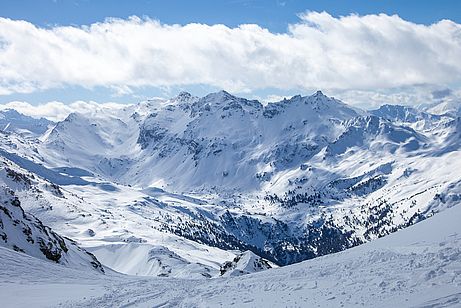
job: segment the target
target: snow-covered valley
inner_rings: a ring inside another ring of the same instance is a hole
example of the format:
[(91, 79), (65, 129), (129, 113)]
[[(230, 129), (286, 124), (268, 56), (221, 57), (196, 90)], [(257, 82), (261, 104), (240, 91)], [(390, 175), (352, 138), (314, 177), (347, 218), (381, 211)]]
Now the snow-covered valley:
[(14, 303), (11, 307), (47, 307), (51, 306), (68, 307), (208, 307), (212, 306), (261, 307), (271, 306), (290, 307), (434, 307), (460, 306), (461, 302), (461, 227), (459, 221), (461, 207), (455, 206), (422, 222), (375, 241), (334, 254), (280, 268), (243, 276), (203, 280), (150, 277), (125, 276), (109, 271), (105, 275), (90, 271), (76, 270), (41, 260), (0, 247), (0, 257), (2, 261), (0, 288), (2, 303)]
[[(461, 261), (459, 227), (461, 191), (461, 121), (456, 112), (443, 112), (444, 104), (426, 109), (388, 105), (369, 111), (353, 108), (319, 91), (310, 96), (298, 96), (267, 104), (236, 97), (223, 90), (200, 98), (184, 92), (169, 100), (158, 99), (137, 104), (72, 113), (61, 122), (32, 118), (10, 110), (0, 112), (0, 181), (4, 194), (0, 225), (0, 256), (2, 261), (0, 295), (10, 305), (119, 306), (245, 306), (437, 306), (461, 304)], [(64, 241), (74, 255), (64, 255), (62, 263), (52, 259), (39, 243), (50, 240), (51, 251)], [(25, 214), (9, 215), (18, 203)], [(29, 294), (14, 302), (14, 296), (23, 292)], [(106, 273), (97, 273), (101, 262)], [(35, 229), (30, 224), (48, 226)]]

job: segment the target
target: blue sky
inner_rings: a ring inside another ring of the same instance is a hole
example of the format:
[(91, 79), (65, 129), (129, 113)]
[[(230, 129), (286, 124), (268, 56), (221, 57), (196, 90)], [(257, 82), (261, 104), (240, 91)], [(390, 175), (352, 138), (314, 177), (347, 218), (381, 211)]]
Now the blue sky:
[[(428, 48), (427, 57), (411, 63), (404, 73), (409, 72), (407, 78), (396, 81), (381, 76), (394, 72), (381, 72), (387, 68), (378, 64), (384, 59), (401, 56), (397, 50), (402, 42), (408, 41), (406, 59), (402, 58), (403, 66), (412, 61), (411, 52), (416, 53), (424, 42), (417, 42), (430, 34), (440, 41), (440, 45), (449, 44), (450, 36), (456, 37), (456, 32), (451, 25), (441, 24), (440, 31), (448, 31), (445, 38), (436, 37), (429, 25), (448, 19), (459, 25), (461, 21), (461, 2), (445, 0), (433, 1), (417, 0), (395, 1), (334, 1), (330, 0), (314, 1), (278, 0), (274, 1), (248, 0), (200, 1), (165, 1), (143, 0), (133, 1), (45, 0), (25, 1), (1, 0), (0, 5), (0, 17), (26, 21), (44, 32), (51, 32), (65, 25), (70, 29), (105, 21), (109, 16), (126, 20), (130, 16), (139, 16), (142, 23), (150, 18), (167, 25), (197, 23), (210, 25), (225, 24), (233, 33), (229, 39), (236, 39), (241, 31), (236, 30), (240, 24), (255, 24), (269, 32), (272, 38), (277, 39), (277, 34), (284, 33), (291, 38), (296, 38), (295, 47), (306, 34), (305, 46), (319, 41), (317, 48), (328, 45), (327, 53), (333, 51), (320, 61), (330, 66), (330, 60), (342, 57), (339, 63), (347, 66), (337, 79), (333, 76), (335, 67), (322, 69), (317, 68), (316, 56), (325, 54), (324, 50), (305, 55), (310, 61), (299, 63), (302, 53), (295, 59), (290, 59), (294, 67), (306, 67), (295, 74), (302, 77), (316, 70), (306, 81), (284, 82), (283, 75), (291, 79), (290, 72), (282, 72), (278, 82), (269, 80), (265, 83), (257, 79), (258, 74), (273, 74), (281, 70), (286, 55), (285, 51), (277, 51), (277, 46), (264, 46), (261, 52), (249, 51), (249, 63), (261, 61), (254, 72), (249, 69), (248, 76), (238, 77), (247, 73), (244, 68), (249, 64), (242, 63), (242, 71), (213, 73), (201, 70), (170, 76), (165, 80), (149, 72), (150, 79), (158, 81), (147, 82), (138, 76), (120, 77), (115, 81), (109, 76), (106, 81), (88, 80), (84, 77), (67, 78), (79, 68), (59, 69), (60, 64), (47, 64), (46, 42), (40, 45), (41, 50), (35, 54), (35, 45), (31, 44), (29, 49), (15, 51), (23, 64), (13, 67), (10, 53), (4, 60), (11, 75), (3, 76), (3, 94), (0, 87), (0, 104), (16, 100), (25, 101), (35, 104), (56, 100), (66, 102), (82, 100), (125, 102), (132, 103), (148, 97), (159, 96), (172, 96), (182, 89), (200, 95), (227, 87), (233, 92), (243, 96), (260, 98), (288, 96), (298, 93), (305, 94), (320, 88), (331, 94), (352, 100), (355, 96), (366, 99), (381, 97), (381, 101), (402, 99), (409, 103), (427, 99), (433, 91), (452, 89), (455, 94), (461, 81), (455, 78), (449, 78), (448, 74), (458, 75), (457, 68), (451, 67), (454, 61), (444, 61), (445, 50), (435, 51), (441, 62), (430, 64), (435, 68), (446, 68), (428, 78), (420, 77), (428, 72), (421, 64), (434, 58), (433, 51), (429, 45), (421, 48)], [(311, 29), (302, 29), (306, 26), (325, 27), (321, 32), (331, 37), (351, 34), (356, 55), (350, 56), (350, 49), (339, 50), (325, 37), (317, 39), (318, 33), (312, 33)], [(384, 18), (373, 20), (364, 18), (346, 21), (339, 18), (353, 14), (362, 16), (381, 13), (392, 15), (397, 14), (401, 20), (411, 22), (407, 30), (398, 33), (400, 20), (395, 21)], [(20, 24), (4, 26), (5, 38), (0, 32), (0, 52), (4, 40), (4, 46), (22, 45), (19, 41)], [(206, 44), (220, 29), (212, 28), (189, 33), (211, 32), (203, 39)], [(331, 16), (308, 16), (305, 20), (299, 15), (309, 11), (316, 12), (326, 12)], [(373, 60), (369, 54), (359, 52), (364, 45), (380, 56)], [(76, 59), (69, 56), (66, 61), (82, 62), (82, 70), (88, 68), (87, 59)], [(369, 79), (376, 75), (376, 83), (366, 82), (358, 83), (347, 79)], [(139, 71), (139, 67), (146, 63), (144, 59), (139, 63), (134, 63), (127, 69)], [(247, 29), (244, 35), (262, 35), (258, 29)], [(416, 24), (425, 24), (425, 33), (411, 35), (412, 31), (421, 31)], [(29, 68), (30, 62), (42, 64), (28, 72), (23, 72), (24, 67)], [(451, 45), (450, 56), (456, 58), (459, 48)], [(237, 65), (224, 57), (223, 63), (231, 69)], [(267, 61), (277, 63), (277, 68), (260, 69), (261, 65), (275, 66)], [(184, 62), (191, 63), (203, 60), (201, 55)], [(72, 54), (75, 50), (66, 51), (62, 50), (58, 57)], [(220, 67), (221, 62), (206, 63), (211, 68)], [(295, 34), (289, 29), (289, 25), (300, 25)], [(382, 56), (388, 48), (394, 48), (397, 52)], [(381, 37), (383, 31), (388, 31), (394, 38)], [(43, 81), (40, 75), (43, 70), (49, 80)], [(250, 57), (262, 57), (269, 47), (268, 59)], [(351, 24), (359, 22), (364, 24), (350, 29)], [(161, 52), (167, 55), (175, 49), (166, 49)], [(154, 65), (149, 70), (159, 70), (160, 65)], [(343, 30), (331, 28), (338, 23)], [(48, 72), (47, 67), (55, 66), (59, 67)], [(403, 73), (396, 68), (395, 77)], [(51, 38), (49, 44), (51, 49), (55, 38)], [(215, 82), (217, 78), (225, 79), (229, 81)], [(363, 32), (378, 31), (367, 36)], [(175, 71), (183, 71), (184, 67), (177, 67)], [(139, 48), (153, 49), (150, 45)], [(98, 50), (92, 50), (93, 54), (99, 54)], [(101, 60), (94, 57), (95, 64)], [(248, 41), (243, 40), (243, 49)], [(225, 47), (227, 42), (218, 42)], [(156, 39), (153, 35), (145, 39)], [(383, 28), (377, 30), (374, 24)], [(124, 27), (133, 26), (128, 22)], [(120, 65), (117, 60), (113, 65)], [(366, 61), (361, 59), (370, 56)], [(171, 40), (177, 39), (172, 35)]]
[(390, 15), (397, 14), (404, 19), (418, 23), (429, 24), (444, 19), (450, 19), (459, 23), (461, 19), (461, 2), (454, 0), (382, 0), (378, 1), (356, 0), (253, 0), (224, 0), (220, 1), (206, 0), (171, 0), (167, 1), (143, 0), (126, 1), (100, 0), (2, 0), (0, 4), (0, 16), (29, 21), (42, 26), (58, 24), (63, 25), (76, 25), (89, 24), (101, 21), (108, 17), (126, 18), (132, 15), (152, 17), (168, 24), (178, 23), (183, 24), (194, 22), (213, 24), (221, 23), (233, 27), (243, 23), (255, 23), (276, 32), (285, 32), (288, 24), (298, 22), (297, 14), (308, 10), (315, 11), (326, 11), (334, 16), (348, 15), (354, 13), (362, 15), (384, 13)]

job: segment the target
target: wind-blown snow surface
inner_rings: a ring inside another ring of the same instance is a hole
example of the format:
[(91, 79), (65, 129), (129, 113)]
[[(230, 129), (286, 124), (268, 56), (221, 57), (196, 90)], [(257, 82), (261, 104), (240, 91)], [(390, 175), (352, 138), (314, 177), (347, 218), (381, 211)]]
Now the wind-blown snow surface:
[(255, 307), (341, 307), (444, 307), (461, 305), (461, 225), (459, 221), (461, 206), (457, 205), (422, 222), (375, 241), (338, 253), (280, 268), (243, 276), (196, 281), (184, 279), (125, 276), (113, 273), (101, 275), (91, 271), (79, 271), (37, 259), (0, 247), (0, 259), (2, 263), (0, 270), (0, 295), (2, 307), (43, 307), (47, 306), (74, 307), (118, 307), (127, 306), (152, 307), (216, 307), (220, 306)]

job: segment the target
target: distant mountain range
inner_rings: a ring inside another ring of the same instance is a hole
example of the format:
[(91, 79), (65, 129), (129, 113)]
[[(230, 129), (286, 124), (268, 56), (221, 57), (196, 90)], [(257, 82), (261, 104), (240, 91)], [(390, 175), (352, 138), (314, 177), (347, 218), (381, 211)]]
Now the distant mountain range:
[[(200, 98), (184, 92), (169, 100), (156, 99), (120, 108), (70, 114), (64, 121), (56, 122), (29, 117), (12, 110), (0, 110), (0, 184), (4, 190), (12, 193), (27, 214), (18, 224), (44, 224), (54, 229), (54, 245), (66, 237), (66, 246), (75, 247), (77, 254), (93, 253), (102, 264), (127, 274), (202, 278), (258, 271), (270, 262), (282, 266), (340, 251), (388, 234), (434, 215), (461, 199), (459, 171), (461, 167), (461, 133), (460, 106), (455, 104), (422, 108), (388, 105), (369, 111), (354, 108), (319, 91), (310, 96), (298, 96), (267, 104), (234, 96), (223, 90)], [(27, 241), (2, 243), (1, 234), (10, 238), (19, 232), (14, 228), (5, 228), (0, 235), (0, 244), (34, 256), (40, 255), (36, 250), (29, 250)], [(222, 270), (225, 263), (232, 272)]]

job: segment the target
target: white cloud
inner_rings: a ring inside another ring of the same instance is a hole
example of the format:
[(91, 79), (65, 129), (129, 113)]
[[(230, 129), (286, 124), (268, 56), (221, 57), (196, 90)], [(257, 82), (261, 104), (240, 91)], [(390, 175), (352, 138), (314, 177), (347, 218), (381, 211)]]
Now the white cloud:
[(358, 90), (336, 91), (327, 91), (326, 94), (339, 99), (348, 104), (365, 109), (374, 109), (384, 104), (399, 105), (416, 105), (434, 102), (430, 90), (427, 90), (426, 87), (413, 87), (415, 88), (393, 89), (390, 91), (382, 90)]
[(145, 86), (166, 87), (178, 85), (204, 84), (239, 92), (247, 92), (266, 88), (303, 90), (315, 88), (343, 90), (369, 90), (377, 88), (383, 89), (424, 84), (461, 84), (461, 25), (445, 20), (428, 26), (411, 23), (396, 16), (378, 15), (333, 17), (326, 13), (309, 12), (301, 15), (299, 23), (290, 26), (286, 34), (276, 34), (256, 25), (244, 25), (234, 28), (218, 25), (189, 24), (185, 25), (165, 25), (153, 20), (134, 17), (127, 20), (111, 19), (88, 26), (57, 26), (49, 28), (41, 28), (27, 22), (0, 18), (0, 94), (23, 93), (69, 85), (89, 87), (102, 86), (111, 88), (119, 94), (130, 93), (132, 88)]
[(292, 95), (287, 95), (287, 96), (276, 94), (267, 94), (269, 95), (262, 96), (258, 95), (254, 95), (251, 97), (248, 98), (257, 100), (264, 105), (275, 102), (279, 102), (285, 99), (292, 97)]
[(26, 102), (15, 101), (4, 104), (0, 104), (0, 110), (7, 109), (14, 109), (23, 114), (37, 118), (46, 118), (52, 121), (60, 121), (65, 119), (71, 112), (88, 113), (93, 113), (106, 110), (108, 111), (125, 108), (129, 106), (125, 104), (111, 103), (98, 103), (91, 101), (90, 102), (78, 101), (68, 104), (56, 101), (49, 102), (37, 105), (32, 105)]

